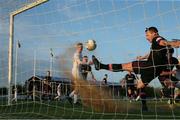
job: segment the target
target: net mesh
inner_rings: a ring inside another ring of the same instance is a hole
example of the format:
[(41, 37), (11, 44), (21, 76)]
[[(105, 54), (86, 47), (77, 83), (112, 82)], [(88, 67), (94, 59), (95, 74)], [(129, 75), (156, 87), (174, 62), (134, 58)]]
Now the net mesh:
[[(1, 50), (0, 65), (0, 110), (1, 108), (0, 118), (47, 118), (90, 118), (110, 118), (108, 119), (116, 118), (125, 119), (138, 118), (136, 119), (154, 118), (158, 119), (163, 118), (176, 119), (180, 118), (179, 113), (179, 109), (180, 105), (177, 100), (176, 104), (169, 106), (167, 97), (161, 100), (160, 90), (162, 87), (158, 79), (154, 79), (149, 85), (146, 92), (147, 96), (148, 113), (141, 110), (141, 102), (134, 99), (130, 100), (127, 95), (127, 87), (123, 88), (120, 83), (127, 72), (119, 73), (115, 73), (103, 70), (97, 72), (92, 66), (92, 71), (97, 81), (93, 81), (89, 75), (87, 81), (78, 79), (75, 85), (72, 82), (71, 72), (72, 66), (72, 60), (75, 49), (74, 45), (78, 42), (86, 43), (88, 39), (94, 39), (98, 47), (93, 51), (83, 50), (83, 55), (87, 55), (90, 61), (92, 55), (96, 55), (101, 60), (105, 63), (124, 63), (135, 60), (137, 56), (148, 53), (150, 44), (145, 40), (144, 29), (150, 26), (156, 26), (162, 36), (170, 40), (174, 38), (179, 38), (180, 26), (180, 1), (143, 1), (95, 0), (71, 0), (67, 1), (63, 0), (52, 0), (19, 14), (15, 16), (14, 21), (13, 67), (12, 92), (11, 105), (8, 105), (8, 94), (7, 90), (8, 82), (8, 50), (9, 28), (9, 14), (14, 11), (24, 6), (37, 1), (35, 0), (0, 0), (0, 34), (1, 38), (0, 43)], [(78, 104), (72, 104), (73, 100), (68, 96), (75, 88), (78, 88)], [(104, 85), (102, 81), (104, 74), (108, 74), (108, 84)], [(49, 71), (52, 77), (52, 81), (46, 81), (47, 71)], [(174, 56), (178, 58), (178, 49), (176, 49)], [(178, 95), (178, 87), (176, 91)]]

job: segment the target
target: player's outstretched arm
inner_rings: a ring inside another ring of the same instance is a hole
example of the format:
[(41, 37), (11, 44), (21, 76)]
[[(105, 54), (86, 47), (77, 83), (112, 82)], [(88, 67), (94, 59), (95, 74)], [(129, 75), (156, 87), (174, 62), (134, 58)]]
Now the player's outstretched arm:
[(143, 60), (148, 59), (149, 55), (149, 53), (143, 56), (139, 56), (135, 59), (139, 60)]
[(161, 40), (159, 44), (162, 46), (170, 46), (176, 48), (180, 47), (180, 40), (172, 41)]

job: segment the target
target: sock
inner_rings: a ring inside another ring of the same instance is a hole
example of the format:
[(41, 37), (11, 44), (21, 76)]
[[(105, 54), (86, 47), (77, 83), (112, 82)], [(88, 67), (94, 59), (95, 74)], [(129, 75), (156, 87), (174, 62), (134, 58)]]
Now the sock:
[(115, 72), (123, 71), (122, 68), (122, 64), (108, 64), (107, 66), (106, 64), (106, 68), (108, 65), (108, 70)]
[(174, 94), (174, 89), (176, 88), (169, 88), (170, 96), (170, 104), (173, 104)]
[(100, 63), (100, 69), (102, 69), (109, 70), (109, 66), (105, 64)]
[(174, 89), (176, 88), (170, 88), (170, 94), (171, 98), (174, 98)]
[(137, 89), (137, 96), (139, 96), (141, 91), (139, 90), (141, 89)]
[(122, 70), (122, 64), (103, 64), (97, 60), (98, 59), (92, 58), (95, 60), (95, 64), (96, 63), (98, 68), (96, 69), (102, 69), (109, 70), (115, 72), (123, 71)]
[(145, 109), (147, 108), (146, 99), (146, 94), (144, 90), (144, 88), (143, 88), (139, 91), (141, 91), (140, 95), (142, 104), (142, 108), (146, 108)]
[(142, 105), (146, 105), (146, 94), (145, 93), (141, 93), (140, 96), (142, 101)]
[(78, 98), (77, 94), (74, 94), (74, 104), (77, 103), (77, 96)]

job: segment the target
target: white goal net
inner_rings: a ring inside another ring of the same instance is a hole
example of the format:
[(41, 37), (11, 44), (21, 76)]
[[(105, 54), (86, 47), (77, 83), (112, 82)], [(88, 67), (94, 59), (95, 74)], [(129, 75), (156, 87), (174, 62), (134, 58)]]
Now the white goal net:
[[(163, 94), (168, 88), (163, 88), (157, 77), (151, 81), (146, 88), (148, 112), (141, 109), (141, 100), (136, 100), (139, 94), (134, 91), (132, 96), (128, 96), (129, 89), (123, 81), (127, 72), (114, 72), (102, 70), (99, 71), (95, 70), (93, 64), (91, 67), (95, 80), (89, 74), (87, 81), (80, 80), (78, 84), (73, 82), (71, 75), (71, 71), (73, 64), (73, 55), (75, 52), (75, 45), (80, 41), (84, 46), (88, 39), (92, 39), (96, 41), (97, 47), (94, 51), (89, 51), (84, 47), (82, 54), (87, 56), (90, 62), (92, 54), (105, 63), (125, 63), (135, 61), (137, 56), (141, 56), (148, 53), (151, 45), (146, 39), (145, 33), (145, 29), (152, 26), (157, 27), (160, 35), (164, 37), (169, 41), (176, 39), (180, 39), (180, 1), (150, 1), (138, 0), (139, 1), (123, 0), (50, 0), (25, 11), (19, 13), (14, 16), (13, 24), (12, 69), (12, 79), (9, 87), (8, 78), (8, 58), (10, 23), (10, 13), (29, 5), (39, 0), (1, 0), (0, 3), (0, 111), (1, 109), (0, 118), (10, 119), (15, 118), (43, 118), (47, 119), (52, 118), (61, 119), (59, 118), (77, 119), (84, 118), (89, 119), (93, 118), (110, 119), (130, 119), (134, 118), (139, 119), (160, 119), (164, 118), (175, 119), (180, 119), (180, 103), (179, 80), (173, 91), (173, 104), (169, 104), (170, 98)], [(74, 104), (74, 97), (71, 98), (70, 93), (73, 91), (74, 85), (79, 87), (77, 94), (77, 104)], [(175, 48), (174, 57), (179, 59), (179, 48)], [(107, 73), (107, 83), (103, 81)], [(7, 91), (10, 90), (10, 98)]]

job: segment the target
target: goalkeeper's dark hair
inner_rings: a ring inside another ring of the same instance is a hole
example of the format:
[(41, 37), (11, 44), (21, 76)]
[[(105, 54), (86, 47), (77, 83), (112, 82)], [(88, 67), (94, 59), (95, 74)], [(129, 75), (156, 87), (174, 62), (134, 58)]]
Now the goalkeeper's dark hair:
[(82, 46), (83, 48), (83, 44), (82, 43), (78, 43), (74, 46), (77, 47)]
[(158, 34), (158, 29), (157, 28), (152, 26), (152, 27), (147, 28), (146, 27), (145, 32), (150, 31)]

